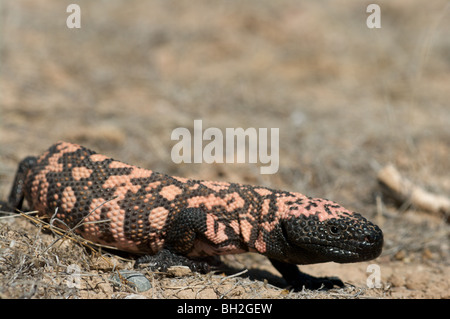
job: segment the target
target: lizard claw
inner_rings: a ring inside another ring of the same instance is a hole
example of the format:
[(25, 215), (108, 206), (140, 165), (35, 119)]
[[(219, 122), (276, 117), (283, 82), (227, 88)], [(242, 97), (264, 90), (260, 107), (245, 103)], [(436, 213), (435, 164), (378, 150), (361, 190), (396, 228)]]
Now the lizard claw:
[(341, 288), (344, 287), (344, 283), (340, 279), (336, 277), (315, 277), (301, 272), (301, 276), (292, 282), (290, 283), (293, 289), (296, 291), (302, 290), (303, 288), (311, 290), (326, 290), (334, 288), (336, 286)]
[(138, 258), (135, 263), (134, 268), (142, 267), (146, 267), (155, 270), (165, 272), (172, 266), (186, 266), (190, 268), (193, 272), (207, 273), (213, 270), (209, 263), (203, 260), (194, 260), (189, 258), (182, 255), (177, 254), (167, 249), (162, 249), (157, 253), (153, 255), (145, 255)]

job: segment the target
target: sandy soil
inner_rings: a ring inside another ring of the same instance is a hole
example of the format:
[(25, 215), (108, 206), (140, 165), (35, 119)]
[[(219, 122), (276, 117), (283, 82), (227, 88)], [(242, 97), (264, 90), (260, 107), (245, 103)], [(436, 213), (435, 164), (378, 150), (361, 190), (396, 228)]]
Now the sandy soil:
[[(56, 237), (22, 218), (2, 218), (0, 222), (0, 298), (280, 298), (450, 298), (449, 225), (441, 215), (428, 213), (406, 204), (398, 205), (382, 192), (376, 179), (378, 169), (390, 163), (416, 184), (436, 194), (450, 195), (450, 90), (450, 9), (448, 1), (380, 2), (382, 29), (369, 29), (366, 25), (366, 3), (360, 1), (304, 2), (291, 0), (273, 1), (77, 1), (81, 9), (81, 29), (66, 28), (66, 1), (7, 0), (0, 3), (0, 199), (6, 199), (19, 161), (25, 156), (39, 154), (57, 140), (66, 140), (81, 144), (126, 162), (179, 176), (257, 184), (332, 199), (378, 223), (385, 233), (384, 253), (374, 261), (354, 264), (325, 264), (302, 266), (301, 270), (317, 276), (338, 276), (348, 284), (345, 288), (318, 292), (306, 291), (295, 293), (285, 289), (283, 281), (263, 256), (249, 254), (225, 257), (226, 261), (247, 272), (241, 276), (218, 274), (164, 274), (145, 272), (154, 287), (146, 292), (136, 293), (125, 285), (116, 288), (108, 279), (115, 270), (131, 268), (133, 263), (114, 256), (106, 260), (75, 243), (67, 241), (54, 243)], [(204, 128), (280, 128), (279, 169), (276, 174), (262, 175), (259, 170), (260, 164), (175, 164), (171, 158), (171, 132), (178, 127), (192, 128), (195, 119), (202, 119)], [(380, 267), (381, 288), (367, 287), (368, 267), (371, 263)], [(68, 286), (69, 266), (75, 264), (82, 274), (79, 288)]]

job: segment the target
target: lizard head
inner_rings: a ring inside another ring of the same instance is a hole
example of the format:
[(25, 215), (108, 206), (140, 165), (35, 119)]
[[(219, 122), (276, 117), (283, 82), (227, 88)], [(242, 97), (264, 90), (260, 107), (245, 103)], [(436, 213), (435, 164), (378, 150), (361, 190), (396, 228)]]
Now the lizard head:
[(380, 228), (359, 214), (352, 212), (333, 202), (324, 199), (304, 198), (300, 205), (293, 203), (289, 206), (287, 212), (282, 220), (280, 225), (283, 236), (288, 244), (287, 262), (298, 264), (306, 264), (332, 261), (340, 263), (347, 263), (364, 261), (374, 259), (381, 254), (383, 242), (383, 235)]

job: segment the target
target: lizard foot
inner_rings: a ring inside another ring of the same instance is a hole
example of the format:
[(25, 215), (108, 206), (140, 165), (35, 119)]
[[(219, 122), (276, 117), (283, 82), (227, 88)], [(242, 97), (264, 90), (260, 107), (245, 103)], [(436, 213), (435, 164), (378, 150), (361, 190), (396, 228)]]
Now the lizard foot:
[(283, 262), (269, 258), (275, 268), (281, 273), (286, 281), (294, 290), (299, 291), (303, 289), (303, 288), (312, 290), (316, 290), (321, 289), (326, 290), (331, 289), (335, 286), (344, 287), (344, 283), (340, 279), (336, 277), (315, 277), (304, 273), (300, 271), (296, 265)]
[(335, 286), (340, 287), (344, 287), (344, 283), (340, 279), (336, 277), (316, 277), (309, 275), (305, 273), (300, 273), (300, 275), (294, 280), (289, 283), (295, 291), (299, 291), (303, 289), (303, 288), (313, 290), (326, 290), (334, 288)]
[(138, 258), (135, 263), (134, 268), (143, 267), (149, 268), (154, 271), (159, 271), (166, 272), (169, 267), (174, 266), (186, 266), (190, 268), (193, 272), (207, 273), (215, 269), (213, 267), (207, 260), (203, 259), (200, 260), (196, 259), (191, 259), (187, 257), (177, 254), (171, 251), (166, 249), (162, 249), (157, 253), (153, 255), (145, 255)]

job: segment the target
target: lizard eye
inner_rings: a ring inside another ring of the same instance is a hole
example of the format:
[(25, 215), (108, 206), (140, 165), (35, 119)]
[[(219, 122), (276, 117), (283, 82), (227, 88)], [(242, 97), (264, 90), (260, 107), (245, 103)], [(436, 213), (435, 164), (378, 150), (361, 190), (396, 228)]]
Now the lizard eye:
[(339, 228), (335, 226), (330, 226), (329, 229), (330, 233), (334, 235), (338, 235), (340, 232)]

